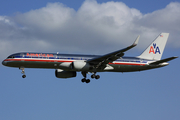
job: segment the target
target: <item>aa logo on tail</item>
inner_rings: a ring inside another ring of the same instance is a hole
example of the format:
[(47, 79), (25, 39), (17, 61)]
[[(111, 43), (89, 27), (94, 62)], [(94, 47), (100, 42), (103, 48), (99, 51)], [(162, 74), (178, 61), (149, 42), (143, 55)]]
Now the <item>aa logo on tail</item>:
[(149, 53), (153, 52), (151, 53), (155, 54), (157, 53), (161, 54), (160, 51), (159, 47), (155, 45), (157, 44), (155, 43), (152, 44), (154, 45), (150, 47)]

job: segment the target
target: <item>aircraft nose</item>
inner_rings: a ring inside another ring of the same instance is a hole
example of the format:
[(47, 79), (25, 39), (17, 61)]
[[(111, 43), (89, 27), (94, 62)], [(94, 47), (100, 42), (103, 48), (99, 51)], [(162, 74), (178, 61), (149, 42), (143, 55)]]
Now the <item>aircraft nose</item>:
[(7, 63), (6, 61), (2, 61), (2, 63), (5, 67)]

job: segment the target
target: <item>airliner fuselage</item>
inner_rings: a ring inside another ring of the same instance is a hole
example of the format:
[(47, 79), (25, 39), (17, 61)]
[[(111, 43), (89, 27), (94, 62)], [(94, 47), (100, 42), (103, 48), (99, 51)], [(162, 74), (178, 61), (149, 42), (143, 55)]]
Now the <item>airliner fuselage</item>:
[[(73, 69), (72, 63), (76, 61), (87, 61), (94, 58), (99, 57), (99, 55), (90, 55), (70, 54), (64, 54), (44, 53), (27, 53), (23, 52), (25, 53), (18, 53), (10, 55), (8, 58), (3, 61), (3, 65), (5, 65), (11, 67), (16, 67), (35, 68), (44, 68), (57, 69), (61, 69), (71, 71), (78, 71), (75, 69)], [(97, 69), (96, 73), (97, 72), (102, 72), (106, 71), (119, 72), (128, 72), (145, 70), (155, 68), (164, 66), (169, 64), (158, 65), (160, 66), (156, 66), (152, 65), (151, 67), (148, 63), (153, 62), (152, 60), (147, 60), (134, 57), (121, 57), (121, 58), (116, 60), (111, 63), (108, 63), (106, 67), (103, 69)], [(87, 71), (91, 72), (95, 72), (93, 68), (90, 71), (89, 67)]]

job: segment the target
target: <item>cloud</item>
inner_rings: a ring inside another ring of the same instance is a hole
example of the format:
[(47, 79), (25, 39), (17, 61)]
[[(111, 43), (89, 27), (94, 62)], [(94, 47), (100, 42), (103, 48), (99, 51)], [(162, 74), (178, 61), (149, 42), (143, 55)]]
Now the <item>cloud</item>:
[(0, 52), (1, 59), (12, 53), (17, 52), (26, 51), (49, 52), (56, 52), (81, 53), (98, 54), (102, 54), (116, 50), (125, 47), (133, 42), (138, 35), (141, 35), (140, 42), (137, 49), (143, 50), (159, 33), (164, 32), (170, 32), (169, 42), (170, 41), (168, 46), (180, 48), (180, 43), (178, 39), (180, 31), (180, 2), (173, 2), (169, 4), (163, 9), (155, 11), (151, 13), (146, 14), (142, 14), (139, 10), (134, 8), (130, 8), (125, 4), (121, 2), (114, 2), (98, 3), (94, 0), (86, 0), (77, 11), (64, 5), (61, 3), (48, 3), (45, 7), (34, 10), (24, 13), (19, 13), (14, 16), (0, 16), (0, 46), (1, 54)]
[(71, 8), (69, 8), (60, 3), (48, 3), (47, 6), (36, 10), (32, 10), (28, 12), (23, 14), (19, 13), (15, 18), (16, 18), (16, 22), (17, 22), (22, 25), (32, 29), (37, 29), (45, 31), (47, 30), (47, 31), (59, 29), (61, 27), (74, 17), (73, 15), (75, 15), (75, 11)]

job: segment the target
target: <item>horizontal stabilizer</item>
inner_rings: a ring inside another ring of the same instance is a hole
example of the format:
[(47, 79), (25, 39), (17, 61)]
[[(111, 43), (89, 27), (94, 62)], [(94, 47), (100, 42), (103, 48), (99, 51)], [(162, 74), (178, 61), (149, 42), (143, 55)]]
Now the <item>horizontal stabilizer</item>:
[(152, 65), (157, 65), (162, 63), (167, 62), (174, 59), (178, 58), (179, 57), (176, 56), (172, 57), (164, 59), (151, 63), (149, 64)]

